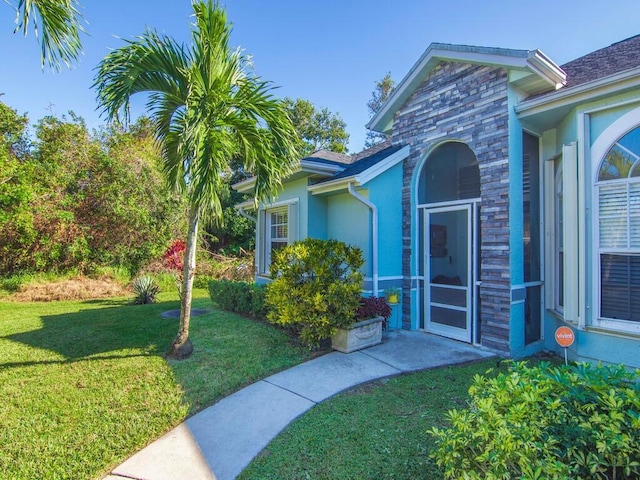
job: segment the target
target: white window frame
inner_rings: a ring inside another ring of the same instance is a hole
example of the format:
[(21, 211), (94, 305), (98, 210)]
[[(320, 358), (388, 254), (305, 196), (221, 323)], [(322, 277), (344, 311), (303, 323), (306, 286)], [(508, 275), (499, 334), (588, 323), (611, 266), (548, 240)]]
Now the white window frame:
[[(265, 238), (265, 269), (270, 265), (274, 242), (287, 246), (289, 242), (289, 230), (290, 226), (288, 205), (283, 207), (273, 208), (266, 211)], [(283, 230), (286, 229), (285, 236), (280, 237), (271, 235), (274, 227), (284, 227)], [(282, 220), (279, 224), (277, 218), (274, 222), (274, 216), (282, 218)]]
[(594, 317), (591, 322), (593, 326), (620, 332), (627, 332), (640, 335), (640, 322), (606, 318), (601, 316), (601, 254), (611, 253), (626, 254), (640, 254), (640, 248), (600, 248), (600, 220), (599, 215), (600, 193), (600, 187), (613, 183), (624, 184), (628, 187), (632, 183), (636, 183), (640, 179), (612, 180), (599, 181), (600, 168), (605, 156), (611, 148), (625, 135), (636, 128), (640, 128), (640, 108), (636, 108), (624, 115), (614, 122), (600, 135), (591, 148), (592, 185), (594, 186), (594, 192), (592, 200), (592, 229), (593, 241), (592, 264), (594, 274), (592, 292)]
[(298, 219), (298, 198), (279, 202), (266, 205), (260, 209), (259, 216), (259, 245), (257, 254), (258, 276), (268, 277), (270, 275), (269, 268), (271, 261), (272, 241), (275, 240), (283, 243), (284, 237), (279, 237), (273, 238), (271, 235), (272, 219), (271, 215), (278, 212), (286, 212), (287, 216), (287, 229), (286, 246), (298, 240), (298, 230), (299, 226)]

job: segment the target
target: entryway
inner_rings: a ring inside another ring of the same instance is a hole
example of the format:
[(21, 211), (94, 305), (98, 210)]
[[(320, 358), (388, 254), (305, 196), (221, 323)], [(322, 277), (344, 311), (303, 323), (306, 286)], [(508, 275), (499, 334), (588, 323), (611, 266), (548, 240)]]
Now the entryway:
[(480, 343), (479, 299), (480, 275), (479, 263), (480, 227), (480, 186), (479, 169), (475, 155), (467, 145), (457, 142), (448, 142), (436, 148), (425, 161), (418, 184), (418, 202), (419, 263), (420, 325), (425, 331), (468, 343)]

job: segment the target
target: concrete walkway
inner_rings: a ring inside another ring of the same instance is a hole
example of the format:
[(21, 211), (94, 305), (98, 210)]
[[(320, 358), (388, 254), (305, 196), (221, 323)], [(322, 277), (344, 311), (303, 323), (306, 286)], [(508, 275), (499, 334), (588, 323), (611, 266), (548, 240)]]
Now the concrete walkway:
[(400, 331), (389, 334), (382, 344), (349, 354), (333, 352), (274, 375), (238, 391), (192, 417), (115, 468), (107, 480), (139, 479), (148, 480), (173, 480), (178, 479), (201, 480), (230, 480), (236, 478), (255, 456), (292, 421), (318, 403), (344, 390), (362, 383), (393, 375), (486, 358), (492, 354), (466, 344), (419, 332)]

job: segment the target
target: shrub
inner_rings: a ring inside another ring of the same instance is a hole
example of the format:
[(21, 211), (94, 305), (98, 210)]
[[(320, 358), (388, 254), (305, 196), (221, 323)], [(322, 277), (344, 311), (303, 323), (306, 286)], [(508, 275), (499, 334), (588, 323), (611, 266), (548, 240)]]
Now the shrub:
[(248, 314), (261, 319), (266, 318), (265, 295), (265, 286), (252, 283), (223, 280), (211, 280), (209, 283), (209, 291), (212, 301), (224, 310), (244, 314)]
[(432, 428), (429, 432), (436, 437), (437, 448), (433, 455), (440, 467), (444, 469), (446, 478), (485, 479), (517, 478), (528, 479), (559, 478), (586, 479), (639, 478), (640, 474), (640, 371), (632, 373), (623, 366), (605, 366), (582, 363), (574, 366), (552, 368), (546, 363), (530, 368), (523, 362), (513, 364), (509, 372), (492, 379), (477, 375), (469, 391), (471, 398), (470, 408), (462, 411), (452, 410), (447, 415), (453, 426), (447, 429)]
[(149, 304), (157, 302), (157, 295), (160, 290), (158, 286), (152, 277), (145, 275), (136, 278), (133, 282), (133, 290), (135, 294), (134, 304)]
[(163, 261), (166, 268), (172, 273), (179, 297), (182, 298), (183, 281), (184, 257), (186, 250), (186, 244), (184, 240), (180, 239), (174, 239), (163, 255)]
[(361, 297), (359, 306), (356, 312), (356, 319), (361, 320), (378, 317), (384, 317), (383, 328), (386, 328), (386, 321), (392, 313), (391, 308), (384, 297), (378, 297), (373, 296), (369, 297)]
[(336, 240), (321, 240), (309, 238), (274, 252), (270, 269), (272, 281), (267, 287), (266, 302), (270, 310), (267, 317), (271, 322), (293, 328), (298, 331), (302, 342), (310, 346), (315, 346), (322, 340), (331, 336), (338, 327), (344, 327), (354, 322), (360, 298), (361, 284), (363, 277), (359, 269), (364, 262), (361, 251), (358, 247), (350, 246)]

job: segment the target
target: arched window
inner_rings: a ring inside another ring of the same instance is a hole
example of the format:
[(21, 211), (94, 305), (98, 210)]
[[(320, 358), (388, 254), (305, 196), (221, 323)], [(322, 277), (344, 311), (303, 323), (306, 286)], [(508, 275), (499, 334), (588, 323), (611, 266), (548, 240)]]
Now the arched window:
[(598, 246), (600, 281), (600, 318), (607, 319), (640, 322), (640, 127), (636, 127), (621, 137), (608, 149), (598, 168), (596, 185), (598, 206)]
[(478, 162), (474, 153), (466, 144), (455, 142), (447, 142), (437, 147), (429, 156), (425, 165), (420, 174), (418, 189), (418, 204), (428, 204), (475, 198), (480, 197), (480, 178)]

